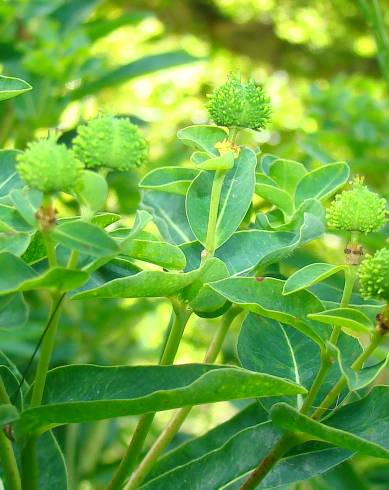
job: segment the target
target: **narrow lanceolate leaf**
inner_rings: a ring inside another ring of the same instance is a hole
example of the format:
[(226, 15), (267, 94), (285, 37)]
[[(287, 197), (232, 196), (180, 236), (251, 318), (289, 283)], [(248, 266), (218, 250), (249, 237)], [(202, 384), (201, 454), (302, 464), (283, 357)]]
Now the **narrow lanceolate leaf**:
[(265, 278), (245, 277), (234, 277), (212, 283), (209, 286), (231, 302), (239, 305), (243, 308), (266, 317), (288, 324), (296, 328), (320, 345), (323, 345), (323, 341), (328, 335), (328, 331), (319, 324), (307, 318), (307, 314), (314, 311), (318, 312), (323, 310), (323, 306), (316, 296), (308, 291), (303, 290), (287, 296), (282, 296), (282, 289), (285, 281), (267, 277)]
[(190, 364), (177, 366), (104, 367), (89, 365), (75, 365), (56, 368), (49, 373), (46, 385), (43, 405), (38, 408), (30, 408), (23, 412), (17, 426), (18, 434), (24, 434), (28, 431), (40, 432), (61, 424), (106, 419), (115, 417), (167, 410), (192, 405), (217, 402), (225, 400), (243, 399), (284, 394), (303, 393), (305, 389), (290, 381), (263, 374), (253, 373), (244, 369), (228, 366)]
[(254, 270), (262, 269), (266, 266), (282, 259), (290, 254), (298, 247), (322, 235), (324, 228), (322, 224), (312, 215), (306, 213), (303, 224), (299, 228), (297, 233), (287, 232), (281, 232), (262, 230), (248, 230), (238, 231), (233, 234), (228, 241), (217, 250), (216, 255), (225, 262), (231, 274), (233, 275)]
[[(190, 482), (190, 490), (212, 490), (221, 489), (238, 490), (258, 463), (261, 458), (265, 457), (281, 436), (281, 432), (270, 422), (264, 422), (239, 431), (217, 448), (206, 451), (206, 447), (202, 448), (202, 454), (184, 464), (178, 465), (173, 469), (157, 476), (141, 486), (141, 490), (181, 490), (183, 481)], [(311, 447), (307, 445), (297, 454), (291, 454), (279, 461), (275, 467), (268, 475), (262, 484), (264, 489), (278, 488), (282, 485), (290, 484), (321, 474), (350, 457), (352, 453), (337, 448), (319, 447)], [(177, 452), (177, 457), (182, 456)]]
[(22, 188), (25, 185), (19, 176), (16, 170), (16, 156), (22, 152), (15, 150), (0, 150), (0, 198), (3, 198), (9, 194), (13, 190)]
[(126, 242), (125, 246), (121, 248), (121, 253), (127, 255), (132, 258), (155, 264), (167, 269), (178, 270), (182, 270), (185, 268), (186, 262), (185, 256), (181, 249), (174, 245), (166, 242), (148, 240), (144, 240), (135, 238)]
[(168, 297), (175, 294), (193, 282), (199, 276), (199, 271), (196, 270), (191, 272), (185, 273), (157, 271), (143, 271), (137, 274), (126, 277), (113, 280), (106, 283), (99, 287), (87, 290), (79, 293), (73, 296), (74, 299), (99, 298), (126, 298), (149, 297)]
[[(240, 362), (244, 368), (257, 372), (261, 372), (296, 381), (308, 390), (311, 386), (321, 364), (319, 348), (313, 341), (294, 328), (287, 325), (283, 325), (277, 321), (253, 314), (249, 314), (244, 321), (239, 334), (237, 350)], [(360, 353), (361, 349), (359, 342), (355, 339), (342, 333), (338, 341), (345, 365), (347, 369)], [(342, 371), (337, 363), (333, 363), (329, 369), (323, 383), (323, 386), (314, 402), (316, 406), (323, 398), (330, 388), (334, 385), (341, 375)], [(274, 403), (285, 401), (297, 408), (301, 407), (303, 400), (302, 394), (292, 397), (272, 398), (261, 400), (262, 405), (269, 409)]]
[(57, 226), (52, 232), (53, 238), (66, 247), (81, 253), (97, 257), (109, 256), (119, 252), (119, 248), (115, 241), (103, 230), (97, 226), (83, 221), (74, 221), (70, 222), (66, 222)]
[(146, 192), (143, 198), (142, 205), (145, 209), (151, 213), (161, 235), (165, 240), (178, 245), (194, 240), (195, 238), (188, 222), (185, 210), (185, 197), (179, 195), (169, 194), (162, 192), (150, 191), (152, 192)]
[(30, 84), (23, 80), (18, 78), (7, 77), (0, 75), (0, 101), (12, 98), (22, 94), (31, 90), (32, 88)]
[(299, 270), (289, 277), (284, 286), (283, 293), (284, 295), (289, 294), (302, 289), (305, 289), (324, 280), (338, 272), (345, 269), (345, 265), (333, 265), (325, 263), (315, 263), (306, 266)]
[(299, 413), (291, 407), (283, 403), (274, 406), (272, 410), (272, 420), (283, 429), (303, 432), (311, 436), (341, 447), (367, 455), (389, 459), (389, 413), (387, 409), (389, 401), (389, 386), (378, 386), (373, 388), (369, 395), (361, 400), (347, 405), (339, 409), (322, 423), (313, 420)]
[(297, 186), (295, 197), (296, 207), (300, 205), (304, 200), (312, 198), (322, 200), (332, 195), (342, 186), (347, 182), (350, 170), (348, 165), (343, 161), (323, 166), (308, 173), (302, 178)]
[[(256, 157), (253, 151), (248, 149), (243, 149), (235, 162), (234, 166), (227, 174), (224, 181), (219, 206), (215, 235), (216, 248), (220, 247), (236, 230), (242, 221), (251, 203), (255, 182), (255, 175)], [(189, 223), (194, 234), (199, 241), (204, 245), (206, 241), (209, 215), (210, 199), (214, 175), (212, 172), (202, 172), (193, 182), (188, 191), (186, 202), (186, 209)]]
[(327, 310), (319, 313), (309, 314), (308, 317), (316, 321), (329, 325), (335, 325), (341, 327), (347, 328), (356, 332), (368, 333), (372, 333), (374, 325), (366, 315), (360, 311), (353, 308), (334, 308), (336, 309)]
[(166, 192), (185, 196), (190, 184), (198, 174), (198, 170), (194, 169), (179, 167), (161, 167), (153, 170), (144, 176), (138, 185), (142, 188)]
[(198, 150), (206, 152), (210, 157), (219, 155), (219, 151), (214, 145), (228, 138), (228, 134), (225, 129), (217, 126), (203, 125), (193, 125), (179, 130), (177, 133), (177, 137), (185, 144)]
[(62, 291), (67, 291), (79, 287), (89, 278), (86, 272), (59, 267), (51, 269), (40, 275), (37, 273), (21, 259), (7, 252), (0, 253), (0, 268), (3, 272), (0, 281), (0, 295), (6, 295), (16, 292), (38, 289), (58, 289)]

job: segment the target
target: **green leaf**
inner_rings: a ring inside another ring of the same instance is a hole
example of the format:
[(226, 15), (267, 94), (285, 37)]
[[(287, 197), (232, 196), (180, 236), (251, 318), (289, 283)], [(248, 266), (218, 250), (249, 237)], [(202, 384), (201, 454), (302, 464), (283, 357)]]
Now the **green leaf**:
[(155, 271), (143, 271), (130, 277), (126, 277), (113, 280), (99, 287), (84, 291), (73, 296), (74, 299), (99, 298), (116, 298), (159, 297), (168, 297), (178, 293), (182, 289), (186, 287), (198, 277), (199, 270), (186, 273)]
[(4, 404), (0, 405), (0, 427), (3, 428), (4, 426), (13, 422), (19, 418), (19, 413), (16, 407), (10, 404)]
[(28, 319), (29, 311), (27, 305), (24, 300), (22, 294), (18, 293), (0, 297), (0, 328), (12, 328), (21, 327), (25, 325)]
[(14, 230), (20, 232), (30, 232), (32, 229), (30, 225), (25, 221), (17, 210), (13, 207), (6, 205), (0, 205), (0, 231), (4, 231), (6, 232)]
[[(203, 449), (203, 453), (184, 464), (179, 465), (142, 485), (140, 490), (181, 490), (183, 481), (190, 482), (190, 489), (212, 490), (219, 489), (238, 490), (258, 463), (260, 459), (265, 457), (281, 436), (281, 432), (270, 422), (264, 422), (239, 431), (220, 446), (207, 452)], [(280, 461), (266, 477), (261, 487), (265, 489), (278, 488), (282, 485), (298, 482), (322, 473), (350, 457), (350, 453), (340, 449), (323, 447), (311, 448), (301, 449), (301, 453), (288, 455)]]
[(267, 201), (279, 208), (283, 212), (285, 216), (291, 216), (294, 212), (294, 203), (292, 198), (290, 194), (284, 190), (277, 187), (257, 182), (255, 186), (255, 193)]
[(356, 332), (372, 333), (374, 325), (366, 315), (356, 309), (350, 308), (336, 308), (333, 309), (314, 314), (309, 314), (308, 317), (316, 321), (326, 324), (347, 328)]
[(21, 259), (7, 252), (0, 253), (0, 268), (3, 272), (0, 281), (0, 295), (7, 295), (11, 293), (39, 289), (57, 289), (63, 291), (74, 289), (84, 283), (88, 278), (88, 273), (81, 271), (68, 269), (60, 267), (53, 268), (40, 275), (39, 275)]
[(323, 281), (338, 272), (345, 269), (345, 265), (333, 265), (325, 263), (313, 263), (315, 264), (310, 264), (297, 271), (289, 277), (285, 283), (283, 291), (284, 295), (290, 294), (297, 291), (308, 288), (313, 285)]
[(297, 186), (301, 179), (306, 175), (307, 171), (304, 165), (298, 162), (290, 160), (281, 159), (277, 159), (272, 161), (269, 167), (268, 173), (271, 178), (276, 182), (278, 186), (292, 196), (294, 195)]
[(303, 290), (287, 296), (282, 296), (282, 290), (284, 281), (268, 277), (264, 278), (246, 277), (233, 277), (212, 283), (209, 286), (231, 302), (236, 304), (247, 310), (292, 326), (296, 328), (309, 337), (315, 342), (323, 347), (323, 341), (328, 335), (328, 331), (319, 324), (311, 320), (307, 317), (308, 313), (322, 311), (323, 307), (318, 298), (308, 291)]
[(67, 473), (64, 457), (55, 436), (50, 431), (38, 439), (37, 444), (38, 469), (39, 473), (38, 482), (38, 486), (39, 490), (68, 490)]
[(125, 366), (107, 367), (88, 365), (74, 365), (57, 368), (49, 372), (47, 379), (44, 398), (42, 406), (25, 410), (21, 415), (16, 428), (17, 434), (21, 435), (32, 431), (37, 433), (62, 424), (104, 419), (172, 409), (179, 407), (237, 399), (244, 399), (257, 397), (305, 392), (303, 388), (289, 381), (262, 374), (254, 373), (237, 367), (199, 364), (174, 366), (145, 366), (131, 367)]
[(267, 412), (263, 410), (258, 402), (251, 404), (224, 423), (220, 424), (203, 435), (187, 441), (170, 451), (161, 456), (147, 478), (147, 480), (151, 480), (173, 469), (188, 463), (201, 457), (212, 451), (217, 449), (227, 442), (232, 437), (242, 430), (260, 423), (267, 421), (268, 417)]
[[(15, 189), (19, 189), (25, 186), (24, 182), (22, 180), (16, 170), (16, 158), (18, 154), (21, 154), (21, 152), (17, 150), (0, 150), (0, 198), (3, 198), (8, 195), (11, 191)], [(0, 95), (1, 98), (1, 92)]]
[(76, 190), (76, 193), (80, 200), (82, 205), (89, 211), (90, 215), (92, 215), (104, 207), (108, 194), (108, 185), (104, 177), (96, 172), (88, 170), (83, 170), (82, 175)]
[(37, 210), (41, 206), (43, 199), (43, 194), (40, 192), (32, 189), (26, 188), (21, 189), (15, 189), (10, 192), (9, 197), (15, 207), (24, 220), (34, 229), (37, 229), (38, 225), (38, 221), (36, 217)]
[(213, 171), (218, 170), (230, 170), (234, 165), (234, 154), (232, 151), (228, 151), (217, 157), (208, 158), (204, 160), (197, 164), (198, 169), (207, 170)]
[(226, 243), (221, 246), (216, 252), (216, 256), (222, 259), (228, 267), (230, 274), (233, 275), (254, 270), (263, 269), (268, 265), (281, 260), (289, 255), (298, 247), (322, 235), (324, 231), (324, 225), (312, 215), (306, 214), (304, 222), (297, 233), (259, 230), (247, 230), (235, 232)]
[(312, 198), (323, 200), (333, 194), (342, 186), (347, 182), (350, 173), (349, 166), (343, 162), (338, 162), (323, 166), (307, 173), (301, 180), (297, 186), (295, 196), (296, 206), (299, 206), (304, 200)]
[(272, 154), (263, 154), (260, 161), (260, 168), (264, 174), (269, 175), (269, 171), (271, 164), (275, 161), (279, 159), (280, 158)]
[(177, 133), (177, 137), (187, 146), (206, 152), (210, 157), (215, 156), (219, 156), (219, 152), (215, 145), (228, 138), (228, 134), (225, 129), (217, 126), (205, 125), (193, 125), (179, 130)]
[[(256, 158), (254, 152), (248, 149), (243, 149), (235, 161), (234, 167), (226, 175), (222, 188), (215, 234), (216, 248), (220, 247), (236, 230), (242, 221), (247, 212), (251, 203), (255, 182), (255, 174)], [(190, 186), (187, 194), (186, 205), (188, 220), (194, 234), (199, 241), (204, 245), (206, 240), (208, 224), (211, 191), (213, 182), (214, 174), (210, 172), (201, 172), (196, 178)]]
[(120, 220), (121, 216), (115, 213), (109, 213), (104, 212), (102, 213), (98, 213), (93, 216), (91, 220), (91, 224), (95, 224), (101, 228), (105, 228), (110, 225)]
[[(297, 330), (274, 320), (261, 317), (250, 313), (243, 322), (239, 336), (237, 349), (240, 362), (244, 368), (257, 372), (261, 372), (296, 381), (309, 390), (317, 373), (321, 367), (320, 351), (317, 345), (310, 339)], [(359, 342), (346, 335), (342, 334), (339, 338), (339, 347), (342, 351), (345, 365), (349, 367), (361, 351)], [(342, 373), (337, 363), (333, 363), (330, 368), (323, 382), (323, 387), (314, 402), (316, 406), (340, 377)], [(301, 407), (303, 400), (301, 394), (296, 397), (270, 398), (261, 401), (267, 410), (276, 402), (285, 401), (297, 408)]]
[(299, 431), (337, 446), (371, 456), (389, 459), (389, 414), (387, 408), (389, 401), (389, 386), (379, 386), (373, 388), (369, 395), (363, 399), (340, 408), (322, 423), (313, 420), (306, 416), (299, 413), (291, 407), (282, 403), (274, 406), (271, 413), (273, 422), (278, 426), (286, 430)]
[(76, 100), (88, 95), (98, 92), (108, 87), (112, 87), (138, 77), (161, 70), (174, 67), (193, 62), (199, 61), (199, 58), (194, 57), (184, 50), (178, 50), (163, 53), (145, 56), (136, 60), (107, 72), (98, 79), (84, 84), (70, 93), (71, 100)]
[(194, 236), (188, 222), (185, 211), (185, 199), (183, 196), (152, 191), (145, 193), (142, 204), (144, 208), (151, 213), (161, 235), (165, 240), (179, 245), (194, 240)]
[(206, 313), (210, 313), (220, 310), (226, 302), (225, 298), (214, 291), (206, 284), (215, 281), (229, 277), (228, 269), (220, 259), (214, 257), (207, 260), (204, 264), (200, 272), (200, 275), (188, 286), (182, 291), (181, 296), (183, 300), (189, 302), (191, 308), (200, 316)]
[(84, 254), (96, 257), (101, 257), (113, 255), (119, 252), (119, 248), (115, 241), (111, 238), (99, 227), (90, 223), (79, 221), (73, 221), (71, 222), (66, 222), (55, 227), (52, 232), (53, 238), (66, 247)]
[(171, 167), (161, 167), (151, 171), (143, 177), (139, 184), (139, 187), (147, 189), (162, 191), (185, 196), (190, 185), (194, 178), (198, 175), (198, 171), (190, 168), (176, 167), (169, 166)]
[(153, 263), (167, 269), (180, 270), (184, 270), (186, 263), (186, 259), (184, 253), (176, 246), (167, 242), (144, 240), (135, 238), (125, 242), (125, 246), (121, 248), (121, 253), (142, 261)]
[(12, 98), (22, 94), (31, 90), (32, 90), (32, 86), (20, 78), (7, 77), (0, 75), (0, 101)]
[(0, 253), (4, 252), (8, 252), (17, 256), (21, 256), (27, 249), (29, 245), (31, 239), (30, 234), (26, 233), (20, 233), (12, 231), (6, 232), (0, 232)]

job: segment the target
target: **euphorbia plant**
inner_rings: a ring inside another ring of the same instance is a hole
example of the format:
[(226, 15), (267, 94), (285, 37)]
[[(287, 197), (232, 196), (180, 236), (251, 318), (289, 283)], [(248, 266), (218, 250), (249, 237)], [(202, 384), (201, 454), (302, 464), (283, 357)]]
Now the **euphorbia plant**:
[[(105, 114), (80, 126), (71, 149), (59, 144), (54, 136), (31, 143), (24, 152), (1, 151), (3, 180), (9, 183), (1, 188), (0, 218), (2, 227), (0, 262), (5, 273), (0, 285), (4, 304), (0, 317), (1, 327), (28, 323), (28, 312), (22, 296), (32, 290), (48, 290), (51, 304), (39, 346), (39, 362), (30, 388), (12, 363), (3, 355), (0, 417), (5, 430), (0, 437), (0, 452), (7, 489), (67, 489), (66, 468), (52, 430), (61, 425), (140, 415), (137, 428), (107, 486), (108, 490), (141, 488), (146, 490), (189, 488), (205, 490), (228, 488), (270, 488), (318, 475), (350, 458), (355, 451), (387, 458), (389, 446), (383, 427), (389, 390), (384, 386), (368, 389), (387, 361), (371, 364), (370, 358), (387, 331), (387, 312), (380, 300), (388, 300), (389, 271), (384, 250), (365, 260), (359, 236), (381, 228), (385, 222), (385, 201), (368, 189), (358, 178), (329, 205), (326, 220), (324, 204), (350, 179), (347, 163), (338, 162), (308, 170), (301, 163), (258, 152), (240, 144), (241, 131), (261, 131), (270, 119), (270, 104), (262, 88), (255, 83), (232, 76), (209, 97), (209, 114), (215, 124), (190, 126), (177, 132), (180, 140), (194, 150), (189, 163), (182, 167), (162, 167), (147, 173), (140, 183), (145, 195), (131, 228), (121, 216), (103, 211), (108, 190), (105, 174), (111, 169), (122, 171), (147, 162), (147, 145), (141, 133), (130, 121)], [(166, 339), (159, 361), (147, 366), (122, 366), (68, 365), (49, 370), (64, 302), (110, 298), (155, 298), (170, 300), (172, 312), (167, 330), (156, 325)], [(279, 265), (298, 248), (323, 235), (326, 223), (350, 235), (341, 264), (313, 263), (285, 278)], [(236, 416), (204, 435), (169, 451), (165, 450), (195, 405), (230, 400), (251, 400)], [(202, 363), (173, 365), (188, 319), (196, 323), (196, 317), (217, 318), (218, 324)], [(237, 350), (238, 366), (215, 364), (232, 322), (240, 326)], [(178, 409), (147, 452), (143, 446), (157, 411)], [(62, 193), (69, 193), (78, 204), (79, 215), (62, 216), (55, 212)], [(330, 276), (344, 274), (344, 292), (326, 285)], [(359, 266), (362, 294), (379, 300), (365, 302), (354, 291)], [(380, 428), (375, 427), (376, 416), (382, 416)]]

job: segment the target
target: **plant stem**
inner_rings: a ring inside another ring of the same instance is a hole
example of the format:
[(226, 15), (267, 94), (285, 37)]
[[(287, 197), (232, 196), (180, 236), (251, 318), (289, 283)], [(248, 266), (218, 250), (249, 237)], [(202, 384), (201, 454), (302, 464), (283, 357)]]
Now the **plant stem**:
[(227, 171), (225, 170), (216, 170), (214, 176), (211, 193), (209, 215), (207, 233), (205, 245), (205, 248), (207, 252), (207, 257), (211, 257), (214, 255), (216, 242), (216, 236), (215, 236), (221, 192)]
[[(330, 391), (319, 406), (312, 415), (312, 419), (320, 419), (327, 409), (331, 406), (347, 383), (346, 377), (342, 376), (335, 385)], [(373, 336), (369, 345), (354, 362), (351, 367), (354, 371), (358, 371), (362, 368), (364, 363), (374, 351), (378, 346), (382, 340), (383, 336), (376, 331)]]
[[(193, 407), (189, 406), (177, 410), (165, 428), (154, 443), (124, 488), (126, 490), (132, 490), (138, 487), (152, 468), (156, 461), (177, 433)], [(219, 326), (210, 344), (204, 359), (204, 363), (214, 363), (219, 355), (223, 342), (230, 327), (235, 317), (242, 311), (236, 307), (232, 307), (227, 312)]]
[[(143, 414), (138, 423), (131, 441), (126, 453), (106, 490), (117, 490), (121, 489), (128, 475), (136, 465), (143, 447), (146, 438), (148, 434), (156, 413)], [(174, 301), (172, 302), (175, 315), (175, 320), (170, 331), (164, 350), (159, 363), (161, 365), (168, 365), (173, 363), (186, 325), (191, 314), (186, 307)]]
[(274, 446), (268, 454), (251, 474), (249, 478), (240, 488), (240, 490), (248, 490), (255, 489), (257, 486), (277, 463), (290, 449), (296, 445), (299, 441), (295, 434), (291, 433), (286, 433), (281, 438)]
[[(6, 484), (6, 488), (10, 490), (21, 490), (21, 482), (18, 468), (12, 444), (4, 432), (3, 428), (0, 428), (0, 459), (3, 467), (4, 477)], [(0, 376), (0, 400), (1, 404), (10, 404), (10, 400), (2, 379)]]

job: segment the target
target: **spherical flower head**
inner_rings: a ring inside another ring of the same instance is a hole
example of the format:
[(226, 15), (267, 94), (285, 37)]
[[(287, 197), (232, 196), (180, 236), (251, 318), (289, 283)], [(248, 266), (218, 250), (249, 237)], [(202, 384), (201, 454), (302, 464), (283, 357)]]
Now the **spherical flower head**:
[(87, 168), (107, 167), (115, 170), (124, 171), (146, 163), (148, 154), (148, 146), (141, 132), (136, 125), (132, 124), (128, 118), (118, 118), (113, 116), (106, 115), (90, 120), (87, 124), (79, 126), (77, 130), (78, 134), (73, 141), (73, 146), (76, 156), (84, 163)]
[(21, 177), (30, 188), (38, 190), (44, 193), (49, 194), (61, 191), (66, 192), (71, 192), (79, 182), (83, 165), (76, 157), (73, 151), (69, 149), (63, 144), (58, 144), (55, 137), (52, 136), (47, 139), (40, 140), (30, 143), (25, 151), (17, 157), (17, 170)]
[(256, 84), (253, 79), (244, 84), (236, 76), (229, 76), (227, 81), (210, 95), (210, 100), (208, 104), (208, 111), (211, 119), (219, 126), (249, 128), (256, 130), (264, 129), (269, 121), (271, 112), (269, 99), (264, 92), (262, 87)]
[(386, 200), (379, 197), (379, 195), (369, 190), (360, 180), (356, 180), (351, 190), (344, 191), (336, 196), (326, 213), (327, 223), (330, 228), (335, 228), (340, 230), (355, 231), (366, 233), (378, 230), (385, 224), (386, 204)]
[(360, 289), (361, 294), (365, 299), (372, 298), (382, 299), (388, 301), (389, 301), (389, 249), (384, 248), (378, 251), (372, 256), (367, 256), (362, 262), (358, 270)]

